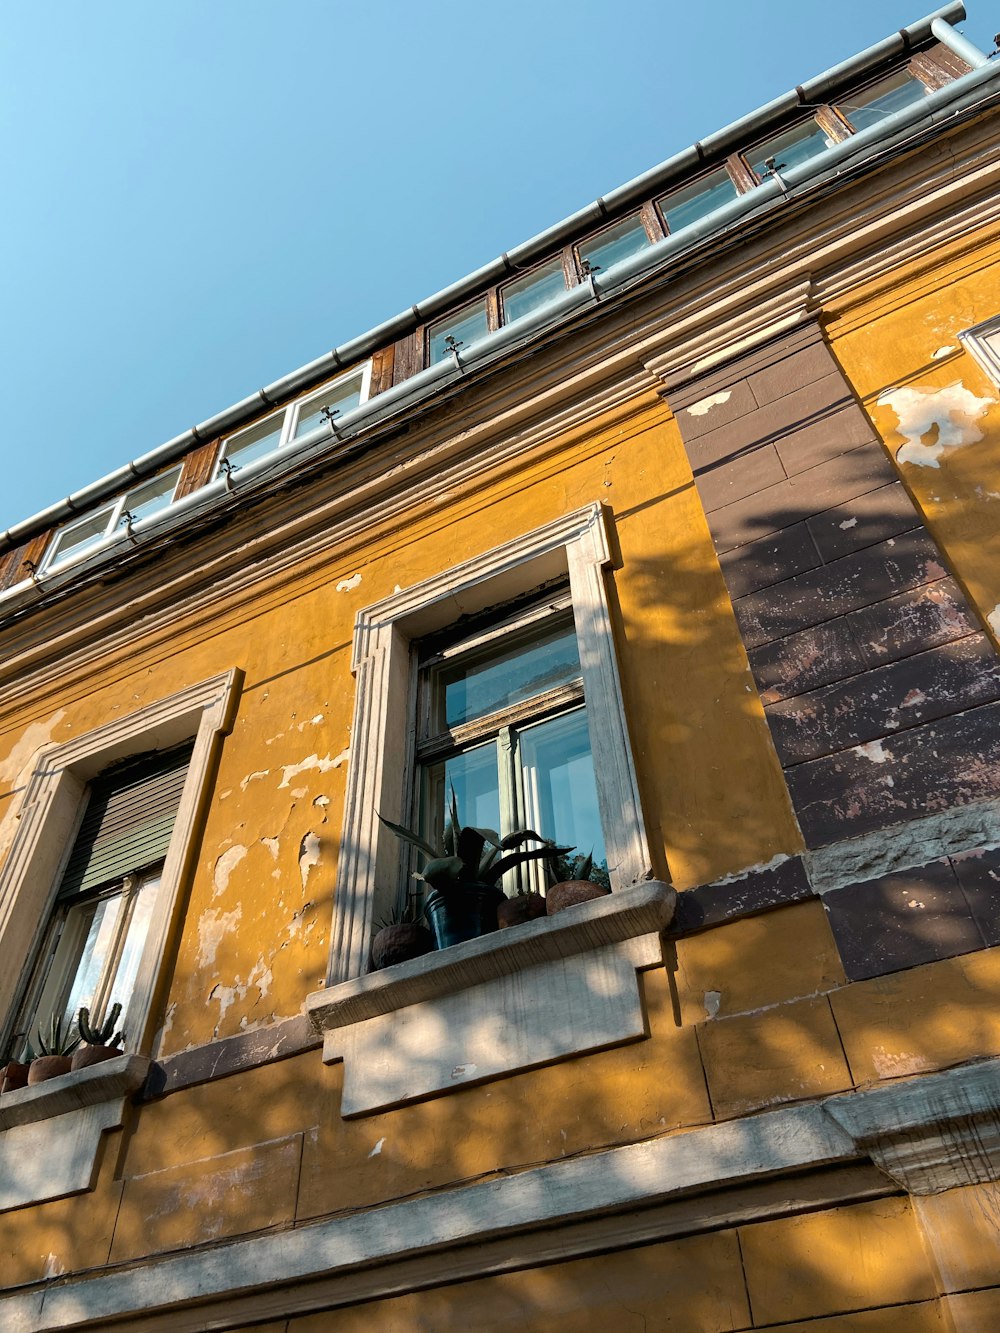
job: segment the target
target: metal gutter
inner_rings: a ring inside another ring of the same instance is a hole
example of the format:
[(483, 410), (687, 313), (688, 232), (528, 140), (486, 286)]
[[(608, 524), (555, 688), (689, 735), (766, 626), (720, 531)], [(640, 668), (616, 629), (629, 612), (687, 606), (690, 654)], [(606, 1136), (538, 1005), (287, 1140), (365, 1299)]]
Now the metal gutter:
[(180, 459), (195, 446), (209, 442), (247, 422), (268, 407), (274, 407), (329, 378), (477, 292), (528, 265), (588, 228), (640, 201), (772, 126), (793, 110), (826, 98), (838, 87), (936, 37), (972, 65), (982, 65), (987, 58), (949, 25), (966, 18), (964, 0), (952, 0), (937, 10), (677, 154), (425, 300), (257, 391), (248, 397), (0, 534), (0, 555), (127, 488), (131, 484)]

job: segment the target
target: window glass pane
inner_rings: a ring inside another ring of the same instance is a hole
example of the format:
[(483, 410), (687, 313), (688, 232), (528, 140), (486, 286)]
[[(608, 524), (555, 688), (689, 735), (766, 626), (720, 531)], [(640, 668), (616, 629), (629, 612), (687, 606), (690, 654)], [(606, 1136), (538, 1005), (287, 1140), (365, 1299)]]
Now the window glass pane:
[(527, 644), (522, 639), (506, 650), (494, 647), (477, 658), (472, 654), (437, 668), (435, 691), (439, 704), (443, 701), (443, 713), (434, 724), (437, 728), (452, 727), (503, 709), (579, 678), (581, 671), (575, 630), (572, 624), (565, 624), (540, 635), (536, 632)]
[(702, 219), (738, 196), (735, 186), (725, 170), (720, 170), (700, 179), (689, 186), (666, 195), (657, 200), (669, 233), (676, 233)]
[(838, 104), (840, 110), (845, 114), (856, 129), (864, 129), (921, 100), (928, 94), (928, 88), (919, 80), (904, 72), (881, 82), (868, 91), (855, 96), (849, 101)]
[(241, 432), (229, 439), (224, 447), (223, 456), (231, 462), (234, 470), (243, 467), (273, 452), (278, 448), (284, 421), (283, 412)]
[(809, 122), (772, 139), (754, 149), (748, 156), (749, 163), (757, 175), (764, 179), (766, 171), (766, 159), (774, 156), (778, 170), (793, 168), (813, 158), (834, 144), (815, 121)]
[(145, 879), (136, 892), (123, 946), (114, 976), (105, 993), (106, 1009), (116, 1002), (122, 1003), (123, 1011), (127, 1010), (135, 984), (139, 964), (147, 936), (161, 875), (157, 873)]
[(360, 405), (362, 381), (361, 376), (354, 376), (334, 382), (326, 388), (304, 400), (299, 406), (293, 438), (299, 438), (320, 426), (326, 419), (323, 408), (329, 408), (341, 415)]
[(592, 272), (604, 272), (615, 264), (649, 246), (650, 241), (640, 217), (633, 217), (605, 230), (592, 240), (580, 244), (578, 251), (580, 258), (588, 263)]
[(467, 346), (489, 333), (485, 300), (481, 300), (432, 325), (429, 337), (429, 364), (433, 365), (451, 353), (446, 340), (450, 335), (459, 345)]
[(43, 995), (36, 1025), (45, 1033), (50, 1015), (54, 1012), (62, 1014), (64, 1031), (75, 1018), (81, 1006), (91, 1007), (104, 968), (114, 948), (122, 897), (117, 895), (77, 906), (69, 911), (52, 970), (53, 978), (63, 982), (60, 997), (52, 996), (49, 1003)]
[(542, 266), (526, 276), (507, 285), (502, 292), (504, 323), (509, 324), (527, 315), (550, 302), (567, 288), (560, 259), (556, 259)]
[(134, 488), (127, 494), (123, 509), (131, 513), (134, 522), (153, 514), (169, 505), (171, 501), (179, 479), (181, 470), (177, 468), (154, 478)]
[(114, 510), (114, 506), (109, 506), (60, 530), (56, 535), (45, 560), (45, 566), (50, 567), (55, 564), (78, 556), (97, 543), (106, 535)]
[(528, 827), (564, 846), (575, 847), (577, 855), (592, 853), (595, 867), (606, 869), (606, 853), (599, 815), (595, 777), (585, 710), (580, 709), (524, 729), (520, 732), (519, 753), (524, 787), (525, 821)]
[(425, 798), (424, 829), (431, 842), (436, 844), (443, 832), (445, 812), (449, 804), (452, 785), (455, 792), (459, 817), (463, 825), (501, 830), (499, 782), (496, 743), (492, 742), (428, 767)]

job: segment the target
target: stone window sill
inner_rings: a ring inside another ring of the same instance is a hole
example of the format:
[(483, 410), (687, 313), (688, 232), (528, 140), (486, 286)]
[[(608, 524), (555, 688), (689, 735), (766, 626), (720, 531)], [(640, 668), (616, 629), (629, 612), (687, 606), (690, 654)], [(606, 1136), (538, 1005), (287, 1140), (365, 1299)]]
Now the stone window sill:
[(329, 987), (307, 997), (307, 1013), (324, 1040), (324, 1061), (345, 1063), (342, 1115), (365, 1114), (580, 1053), (646, 1036), (636, 971), (662, 963), (661, 933), (672, 920), (677, 893), (666, 883), (649, 881), (543, 919), (511, 928)]
[(105, 1132), (122, 1125), (127, 1098), (143, 1085), (150, 1062), (146, 1056), (124, 1054), (107, 1061), (24, 1089), (7, 1092), (0, 1099), (0, 1211), (77, 1193), (93, 1187), (101, 1138)]

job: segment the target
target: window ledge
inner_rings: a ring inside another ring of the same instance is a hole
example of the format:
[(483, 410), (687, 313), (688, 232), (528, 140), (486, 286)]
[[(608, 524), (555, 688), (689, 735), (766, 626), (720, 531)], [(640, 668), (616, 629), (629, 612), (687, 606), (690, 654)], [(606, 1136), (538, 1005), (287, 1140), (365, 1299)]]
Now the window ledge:
[(559, 915), (517, 926), (332, 986), (308, 996), (307, 1011), (315, 1029), (324, 1035), (324, 1061), (345, 1063), (341, 1114), (346, 1117), (370, 1113), (578, 1054), (640, 1039), (647, 1033), (636, 971), (662, 964), (660, 934), (672, 921), (677, 894), (668, 884), (652, 880), (569, 909)]
[(147, 1057), (135, 1054), (123, 1054), (117, 1057), (30, 1087), (7, 1092), (0, 1097), (0, 1130), (47, 1119), (100, 1103), (112, 1101), (136, 1092), (144, 1083), (150, 1062)]

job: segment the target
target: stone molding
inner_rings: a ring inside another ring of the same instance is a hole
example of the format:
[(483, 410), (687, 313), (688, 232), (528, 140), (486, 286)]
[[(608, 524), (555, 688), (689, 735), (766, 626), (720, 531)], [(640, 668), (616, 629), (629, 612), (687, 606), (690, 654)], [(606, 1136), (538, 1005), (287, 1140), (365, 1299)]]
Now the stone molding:
[(148, 1058), (134, 1055), (122, 1055), (102, 1063), (28, 1088), (5, 1093), (0, 1100), (0, 1212), (35, 1204), (93, 1188), (102, 1134), (122, 1124), (128, 1097), (142, 1086), (149, 1064)]
[(446, 1091), (647, 1036), (647, 1027), (636, 972), (663, 964), (660, 934), (672, 918), (677, 893), (668, 885), (651, 881), (566, 910), (558, 915), (513, 927), (331, 987), (307, 998), (307, 1011), (324, 1038), (324, 1061), (345, 1062), (341, 1114), (346, 1118), (388, 1109)]
[[(941, 1165), (949, 1155), (959, 1164), (985, 1123), (996, 1126), (1000, 1060), (993, 1060), (601, 1151), (418, 1197), (186, 1253), (155, 1257), (83, 1276), (58, 1278), (0, 1297), (0, 1326), (8, 1333), (51, 1333), (128, 1321), (128, 1327), (198, 1333), (364, 1301), (440, 1284), (444, 1257), (449, 1279), (480, 1276), (803, 1210), (897, 1193), (908, 1172), (918, 1194), (969, 1182), (968, 1174), (952, 1180)], [(978, 1153), (977, 1178), (997, 1179), (1000, 1170), (993, 1127), (988, 1153)], [(922, 1136), (928, 1145), (924, 1167), (913, 1168), (913, 1146)], [(864, 1166), (870, 1144), (891, 1168)], [(891, 1145), (902, 1138), (908, 1146), (894, 1153)]]

